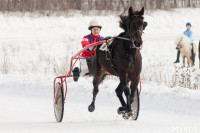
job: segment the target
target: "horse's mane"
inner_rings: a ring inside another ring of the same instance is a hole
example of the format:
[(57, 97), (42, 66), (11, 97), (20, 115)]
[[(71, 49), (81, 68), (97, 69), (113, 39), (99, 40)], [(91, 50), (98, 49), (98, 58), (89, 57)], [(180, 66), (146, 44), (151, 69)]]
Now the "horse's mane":
[[(126, 23), (130, 18), (130, 17), (134, 18), (137, 17), (143, 20), (144, 19), (143, 15), (141, 15), (140, 11), (132, 11), (131, 9), (131, 13), (127, 14), (129, 15), (124, 15), (125, 10), (121, 15), (119, 15), (120, 20), (119, 23), (119, 27), (120, 27), (125, 31), (121, 32), (118, 36), (115, 37), (123, 37), (126, 33), (127, 27), (126, 29), (127, 25), (126, 27)], [(118, 38), (116, 38), (112, 41), (111, 46), (116, 42), (117, 39), (118, 41)]]
[(179, 35), (176, 40), (175, 44), (177, 45), (177, 43), (181, 41), (183, 44), (184, 45), (189, 45), (190, 43), (190, 42), (189, 38), (185, 35), (181, 34), (183, 35)]
[[(117, 37), (123, 37), (126, 33), (126, 23), (125, 25), (126, 21), (130, 18), (129, 17), (128, 15), (124, 15), (124, 14), (123, 12), (120, 16), (119, 14), (120, 19), (119, 23), (119, 27), (121, 27), (124, 31), (125, 32), (121, 32)], [(138, 17), (143, 20), (144, 18), (142, 15), (141, 16), (139, 11), (134, 11), (132, 17)], [(114, 42), (118, 39), (116, 38), (112, 41)]]
[(180, 35), (176, 40), (176, 45), (178, 45), (180, 41), (181, 49), (179, 50), (183, 49), (181, 50), (187, 51), (191, 49), (193, 47), (190, 45), (190, 41), (189, 38), (185, 35)]
[(119, 15), (120, 19), (119, 25), (120, 24), (119, 26), (125, 31), (126, 30), (126, 26), (125, 23), (128, 19), (128, 16), (120, 15), (120, 17)]
[(132, 15), (133, 16), (124, 15), (123, 13), (119, 16), (120, 18), (120, 23), (119, 21), (120, 25), (119, 25), (125, 32), (126, 30), (126, 23), (125, 25), (126, 21), (130, 18), (128, 17), (138, 17), (143, 20), (144, 18), (140, 13), (139, 11), (134, 11)]

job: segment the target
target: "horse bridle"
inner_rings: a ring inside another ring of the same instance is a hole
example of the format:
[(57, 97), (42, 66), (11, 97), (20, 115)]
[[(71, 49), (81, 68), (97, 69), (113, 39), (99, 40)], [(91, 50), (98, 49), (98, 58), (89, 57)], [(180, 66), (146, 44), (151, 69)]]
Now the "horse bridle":
[(135, 35), (137, 32), (142, 33), (144, 32), (140, 30), (136, 30), (133, 34), (128, 34), (130, 39), (131, 39), (132, 44), (131, 48), (140, 48), (135, 46), (138, 44), (142, 44), (144, 42), (142, 41), (139, 43), (136, 42), (138, 41), (133, 40), (134, 33)]
[[(139, 30), (137, 30), (131, 35), (128, 33), (129, 38), (123, 37), (114, 37), (112, 38), (117, 38), (123, 40), (131, 41), (132, 46), (129, 47), (131, 48), (139, 48), (141, 47), (136, 47), (137, 43), (135, 40), (133, 40), (134, 33), (135, 34), (138, 32), (143, 33), (143, 31)], [(142, 42), (141, 41), (141, 43), (142, 43)]]

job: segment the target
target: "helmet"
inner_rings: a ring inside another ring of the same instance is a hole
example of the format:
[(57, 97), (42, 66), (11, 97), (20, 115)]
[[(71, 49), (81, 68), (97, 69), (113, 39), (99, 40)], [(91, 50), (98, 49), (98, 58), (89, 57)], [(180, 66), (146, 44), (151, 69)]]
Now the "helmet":
[(90, 21), (88, 28), (90, 31), (93, 27), (97, 27), (101, 29), (102, 27), (99, 21), (95, 19), (94, 19)]
[(186, 26), (189, 25), (191, 26), (191, 24), (192, 23), (188, 22), (187, 21)]

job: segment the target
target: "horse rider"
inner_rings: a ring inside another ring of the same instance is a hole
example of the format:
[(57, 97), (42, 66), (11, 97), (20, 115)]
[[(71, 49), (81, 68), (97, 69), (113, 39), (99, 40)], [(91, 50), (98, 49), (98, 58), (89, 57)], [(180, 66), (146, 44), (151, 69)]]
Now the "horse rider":
[[(92, 43), (93, 43), (103, 40), (103, 38), (104, 37), (100, 36), (100, 32), (102, 28), (102, 26), (100, 22), (96, 19), (94, 19), (89, 22), (89, 24), (88, 29), (90, 30), (90, 34), (87, 35), (83, 37), (82, 41), (81, 42), (83, 48), (88, 45)], [(92, 47), (89, 48), (83, 52), (82, 53), (80, 57), (85, 57), (86, 59), (81, 59), (80, 61), (81, 69), (79, 71), (81, 76), (87, 74), (85, 73), (89, 73), (89, 70), (91, 66), (94, 55), (96, 51), (96, 49)], [(79, 68), (75, 67), (73, 71), (77, 72), (78, 71), (77, 69)], [(85, 60), (87, 59), (87, 61)]]
[[(187, 24), (186, 22), (186, 31), (183, 32), (183, 34), (187, 36), (189, 38), (190, 42), (190, 43), (192, 46), (192, 58), (193, 64), (194, 66), (195, 60), (195, 55), (193, 51), (193, 32), (190, 30), (192, 25), (191, 24), (189, 21)], [(175, 62), (173, 63), (179, 63), (180, 61), (179, 62), (180, 54), (180, 50), (178, 50), (177, 53), (177, 58)]]

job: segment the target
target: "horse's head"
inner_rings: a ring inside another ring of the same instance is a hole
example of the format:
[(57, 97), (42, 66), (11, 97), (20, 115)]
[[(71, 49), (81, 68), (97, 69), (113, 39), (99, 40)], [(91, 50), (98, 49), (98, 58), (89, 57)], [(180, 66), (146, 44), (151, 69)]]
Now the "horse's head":
[(120, 23), (120, 27), (125, 30), (125, 31), (128, 36), (134, 43), (136, 47), (140, 47), (141, 46), (143, 42), (142, 39), (142, 35), (143, 31), (146, 27), (147, 26), (147, 22), (144, 22), (144, 16), (143, 18), (144, 12), (144, 7), (139, 11), (133, 11), (132, 7), (130, 7), (128, 12), (128, 16), (120, 15), (120, 19), (121, 19)]
[(182, 48), (182, 44), (181, 43), (183, 39), (183, 36), (182, 36), (178, 37), (178, 39), (176, 41), (176, 49), (179, 50)]

